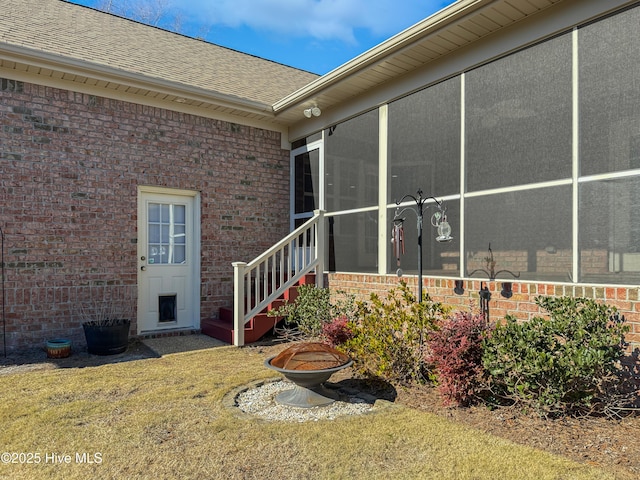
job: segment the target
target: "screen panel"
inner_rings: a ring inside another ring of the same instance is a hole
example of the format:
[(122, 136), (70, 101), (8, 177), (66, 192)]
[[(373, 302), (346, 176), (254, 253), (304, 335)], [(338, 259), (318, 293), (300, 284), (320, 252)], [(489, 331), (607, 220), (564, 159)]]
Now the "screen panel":
[(640, 168), (640, 89), (638, 84), (640, 77), (640, 43), (637, 38), (640, 27), (640, 6), (579, 29), (579, 99), (581, 175), (589, 175)]
[(515, 53), (469, 72), (465, 76), (465, 134), (466, 184), (469, 192), (549, 181), (572, 177), (572, 45), (570, 33)]
[(294, 175), (295, 179), (294, 198), (294, 210), (296, 214), (300, 213), (311, 212), (319, 208), (320, 182), (319, 176), (320, 160), (319, 150), (317, 149), (296, 155), (294, 161)]
[(579, 235), (580, 281), (588, 283), (640, 284), (640, 177), (625, 178), (590, 182), (580, 184), (579, 219)]
[(326, 261), (325, 268), (329, 271), (374, 273), (378, 271), (377, 265), (378, 257), (377, 253), (378, 243), (378, 210), (326, 217), (327, 224), (326, 229), (327, 237), (325, 257)]
[[(469, 198), (465, 200), (465, 245), (466, 275), (487, 279), (490, 273), (496, 273), (505, 270), (498, 278), (513, 279), (512, 273), (526, 280), (570, 281), (572, 273), (572, 186), (562, 186), (512, 192)], [(495, 264), (492, 268), (488, 259), (490, 246)]]
[(325, 176), (326, 208), (329, 212), (376, 206), (378, 202), (378, 188), (379, 138), (378, 110), (377, 109), (327, 129), (325, 133)]
[(433, 197), (460, 193), (460, 165), (461, 83), (460, 77), (456, 77), (410, 95), (389, 104), (388, 173), (389, 180), (388, 203), (393, 203), (407, 194), (415, 194), (419, 188)]

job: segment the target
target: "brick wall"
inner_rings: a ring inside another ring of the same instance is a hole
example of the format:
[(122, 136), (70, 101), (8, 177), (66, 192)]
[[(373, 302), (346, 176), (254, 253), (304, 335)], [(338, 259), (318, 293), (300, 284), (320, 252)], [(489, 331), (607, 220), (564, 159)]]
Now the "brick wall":
[[(571, 296), (591, 298), (615, 307), (624, 315), (632, 330), (625, 336), (629, 344), (629, 353), (640, 348), (640, 288), (576, 286), (547, 283), (527, 282), (514, 282), (512, 287), (513, 295), (509, 300), (501, 297), (502, 281), (486, 282), (492, 296), (489, 304), (491, 320), (497, 320), (509, 314), (524, 321), (542, 314), (533, 300), (539, 295), (556, 296)], [(388, 289), (398, 284), (399, 278), (394, 275), (353, 274), (334, 273), (328, 275), (328, 286), (334, 290), (340, 290), (354, 294), (360, 299), (368, 299), (372, 291), (384, 298)], [(433, 278), (423, 278), (424, 289), (433, 299), (462, 310), (467, 310), (472, 306), (477, 309), (479, 305), (478, 291), (481, 287), (481, 280), (464, 281), (464, 292), (461, 296), (454, 293), (455, 279)], [(407, 276), (402, 279), (417, 292), (417, 276)]]
[(6, 298), (6, 338), (9, 351), (41, 344), (47, 339), (62, 335), (84, 342), (80, 321), (74, 313), (74, 305), (88, 296), (136, 297), (137, 273), (137, 185), (150, 185), (199, 191), (201, 195), (201, 281), (201, 317), (217, 317), (219, 307), (232, 304), (232, 261), (249, 261), (288, 233), (289, 211), (289, 151), (281, 149), (280, 133), (180, 113), (57, 89), (0, 79), (0, 226), (5, 234)]

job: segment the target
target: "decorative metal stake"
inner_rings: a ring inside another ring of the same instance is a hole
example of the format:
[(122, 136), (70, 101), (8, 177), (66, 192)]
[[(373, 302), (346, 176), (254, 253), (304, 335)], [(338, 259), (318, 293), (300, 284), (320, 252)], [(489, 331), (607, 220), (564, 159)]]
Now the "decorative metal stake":
[(491, 293), (485, 283), (486, 282), (481, 282), (481, 287), (479, 293), (480, 302), (480, 306), (481, 312), (484, 317), (485, 321), (489, 322), (489, 304), (491, 297)]
[[(520, 278), (520, 273), (516, 274), (508, 270), (504, 269), (496, 272), (495, 269), (496, 262), (494, 259), (490, 242), (488, 249), (490, 256), (485, 258), (488, 270), (482, 269), (474, 269), (468, 276), (470, 277), (477, 272), (481, 272), (487, 275), (489, 281), (494, 281), (499, 274), (503, 273), (507, 273), (516, 278)], [(481, 282), (481, 287), (478, 293), (480, 298), (480, 308), (483, 315), (484, 315), (485, 321), (489, 321), (489, 302), (491, 298), (491, 294), (485, 282)], [(511, 295), (511, 289), (503, 288), (503, 295), (508, 299)]]

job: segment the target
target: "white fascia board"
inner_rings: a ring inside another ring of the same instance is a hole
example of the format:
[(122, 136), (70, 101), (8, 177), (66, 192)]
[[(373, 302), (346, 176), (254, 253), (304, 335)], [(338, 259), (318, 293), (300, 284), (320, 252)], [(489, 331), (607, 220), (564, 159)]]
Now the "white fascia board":
[(191, 99), (261, 115), (275, 116), (271, 105), (213, 91), (160, 78), (147, 76), (113, 68), (100, 64), (79, 60), (50, 53), (5, 43), (0, 45), (0, 58), (11, 61), (81, 76), (113, 83), (121, 83), (133, 87)]
[(273, 106), (274, 112), (279, 112), (298, 104), (308, 97), (317, 94), (324, 89), (364, 69), (394, 52), (399, 50), (421, 38), (443, 28), (447, 25), (472, 11), (491, 3), (496, 0), (460, 0), (428, 17), (422, 21), (392, 37), (386, 41), (356, 57), (352, 60), (313, 81), (307, 85), (277, 102)]

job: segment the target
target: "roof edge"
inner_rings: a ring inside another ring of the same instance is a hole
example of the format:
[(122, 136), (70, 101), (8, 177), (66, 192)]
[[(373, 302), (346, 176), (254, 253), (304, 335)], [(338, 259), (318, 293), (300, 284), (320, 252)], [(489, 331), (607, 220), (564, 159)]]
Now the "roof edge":
[(59, 0), (73, 7), (79, 7), (96, 12), (100, 14), (108, 15), (121, 20), (137, 24), (137, 25), (154, 29), (167, 34), (176, 35), (188, 40), (202, 43), (232, 52), (252, 57), (256, 59), (290, 69), (310, 74), (319, 77), (319, 74), (274, 60), (250, 53), (244, 52), (235, 48), (230, 47), (209, 41), (203, 38), (190, 36), (182, 32), (172, 30), (168, 28), (157, 25), (148, 24), (134, 18), (130, 18), (117, 13), (86, 5), (77, 3), (70, 0)]
[(222, 94), (198, 87), (113, 68), (100, 64), (83, 60), (79, 60), (25, 47), (4, 43), (0, 47), (0, 58), (15, 62), (21, 62), (38, 67), (114, 83), (121, 83), (131, 87), (140, 88), (183, 97), (192, 97), (197, 100), (261, 115), (275, 116), (271, 104), (258, 102), (235, 96)]
[(434, 33), (452, 23), (471, 12), (483, 7), (496, 0), (459, 0), (454, 3), (435, 13), (392, 37), (310, 83), (273, 104), (273, 109), (276, 114), (303, 101), (307, 97), (318, 93), (324, 89), (345, 79), (354, 74), (363, 70), (387, 56), (404, 48), (416, 40)]

